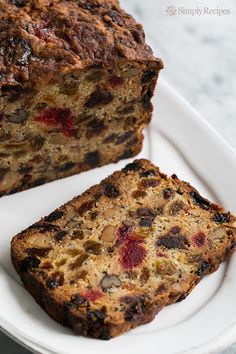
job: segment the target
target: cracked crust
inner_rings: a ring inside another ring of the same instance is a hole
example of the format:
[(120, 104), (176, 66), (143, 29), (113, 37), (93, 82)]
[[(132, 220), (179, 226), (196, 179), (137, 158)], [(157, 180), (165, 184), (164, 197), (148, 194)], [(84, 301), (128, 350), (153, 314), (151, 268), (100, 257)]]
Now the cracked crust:
[(203, 198), (190, 184), (181, 181), (174, 175), (169, 178), (147, 160), (136, 160), (100, 183), (55, 211), (13, 238), (11, 245), (12, 261), (25, 286), (39, 304), (51, 317), (65, 326), (70, 326), (76, 333), (101, 339), (109, 339), (137, 326), (152, 321), (156, 314), (165, 306), (185, 299), (202, 277), (217, 270), (221, 262), (229, 258), (235, 248), (236, 234), (236, 219), (231, 213)]

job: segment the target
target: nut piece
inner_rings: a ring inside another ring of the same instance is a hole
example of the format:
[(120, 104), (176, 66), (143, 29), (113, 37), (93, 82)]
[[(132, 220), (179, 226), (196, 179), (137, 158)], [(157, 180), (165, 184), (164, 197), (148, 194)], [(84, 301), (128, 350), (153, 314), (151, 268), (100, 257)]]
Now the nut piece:
[(103, 290), (105, 291), (110, 288), (114, 286), (116, 287), (120, 287), (122, 284), (122, 283), (118, 276), (114, 275), (107, 275), (106, 273), (102, 279), (100, 284)]
[(110, 225), (106, 226), (103, 230), (101, 235), (101, 239), (105, 242), (113, 242), (115, 240), (116, 236), (116, 227), (112, 225)]
[(209, 235), (209, 239), (219, 239), (219, 240), (224, 238), (227, 233), (227, 231), (229, 228), (225, 226), (220, 226), (211, 231)]

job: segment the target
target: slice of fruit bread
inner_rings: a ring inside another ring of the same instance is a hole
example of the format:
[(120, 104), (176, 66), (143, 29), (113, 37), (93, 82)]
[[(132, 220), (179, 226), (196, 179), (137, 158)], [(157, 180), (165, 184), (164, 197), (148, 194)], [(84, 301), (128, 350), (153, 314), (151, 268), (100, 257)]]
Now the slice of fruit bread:
[(24, 284), (40, 306), (54, 319), (64, 325), (73, 328), (77, 333), (102, 339), (109, 339), (137, 326), (151, 321), (164, 306), (184, 299), (203, 276), (216, 271), (222, 261), (227, 259), (234, 250), (236, 237), (236, 218), (230, 213), (202, 197), (190, 184), (180, 181), (175, 174), (169, 178), (150, 162), (146, 160), (136, 160), (120, 171), (114, 173), (100, 183), (58, 209), (13, 238), (11, 245), (12, 261)]

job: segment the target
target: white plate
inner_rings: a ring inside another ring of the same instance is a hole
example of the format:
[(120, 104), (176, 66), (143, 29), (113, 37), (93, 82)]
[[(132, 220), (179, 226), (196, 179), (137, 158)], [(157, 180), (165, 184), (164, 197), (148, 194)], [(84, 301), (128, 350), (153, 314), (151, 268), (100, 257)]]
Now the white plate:
[[(115, 170), (124, 166), (128, 161), (123, 161), (115, 165), (111, 165), (42, 186), (37, 188), (0, 199), (0, 214), (1, 236), (0, 259), (0, 327), (10, 336), (33, 351), (41, 353), (74, 354), (144, 354), (147, 350), (148, 354), (213, 353), (231, 344), (236, 338), (236, 274), (234, 270), (236, 266), (236, 258), (235, 254), (227, 264), (223, 264), (215, 274), (207, 277), (199, 284), (185, 301), (168, 307), (161, 312), (151, 324), (141, 326), (134, 330), (110, 341), (101, 341), (81, 337), (51, 320), (40, 308), (22, 286), (11, 264), (9, 254), (9, 244), (12, 236), (34, 222), (40, 217), (47, 214), (66, 201), (77, 195)], [(236, 179), (236, 155), (217, 133), (166, 83), (160, 80), (156, 96), (154, 98), (154, 117), (151, 125), (146, 132), (145, 145), (140, 157), (149, 158), (167, 173), (177, 173), (179, 177), (190, 182), (199, 189), (201, 193), (222, 204), (236, 213), (235, 183)]]

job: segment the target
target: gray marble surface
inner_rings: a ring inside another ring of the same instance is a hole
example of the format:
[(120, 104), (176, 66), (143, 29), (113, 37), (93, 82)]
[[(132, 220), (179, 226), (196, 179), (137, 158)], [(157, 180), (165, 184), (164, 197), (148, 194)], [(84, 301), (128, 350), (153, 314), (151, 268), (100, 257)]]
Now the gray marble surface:
[[(236, 82), (235, 78), (236, 68), (236, 0), (203, 0), (199, 1), (193, 0), (144, 0), (122, 0), (123, 6), (140, 21), (144, 24), (148, 41), (153, 48), (156, 55), (162, 58), (165, 64), (165, 68), (160, 76), (165, 79), (191, 103), (196, 110), (200, 112), (236, 150)], [(28, 354), (30, 353), (0, 332), (0, 354)], [(196, 9), (198, 5), (200, 11), (204, 7), (218, 10), (218, 14), (201, 13), (193, 15), (192, 9)], [(220, 354), (236, 354), (236, 344), (235, 344)], [(167, 15), (166, 10), (171, 4), (177, 12), (175, 16)], [(231, 13), (219, 15), (219, 9), (224, 9)]]

